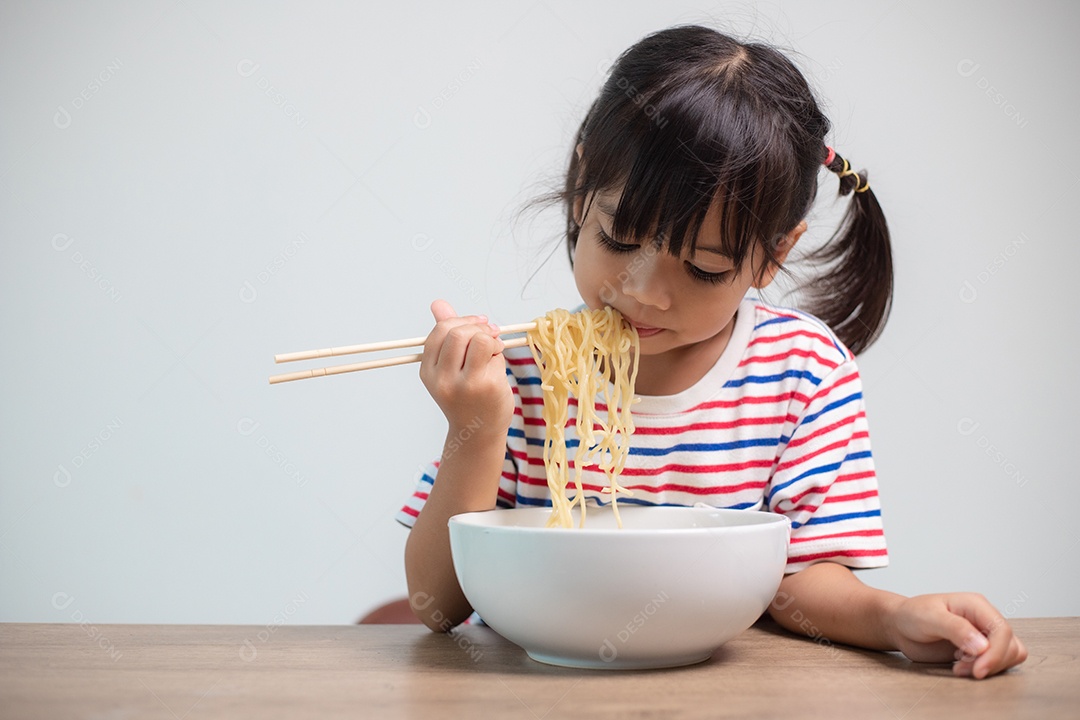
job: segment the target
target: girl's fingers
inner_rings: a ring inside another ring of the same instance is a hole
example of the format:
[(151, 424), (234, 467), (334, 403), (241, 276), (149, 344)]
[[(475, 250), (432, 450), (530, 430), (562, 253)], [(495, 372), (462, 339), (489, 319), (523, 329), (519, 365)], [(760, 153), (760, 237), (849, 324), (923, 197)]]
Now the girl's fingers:
[(981, 595), (965, 593), (948, 596), (947, 606), (953, 620), (948, 620), (950, 628), (946, 637), (958, 647), (958, 661), (954, 667), (954, 673), (979, 679), (998, 673), (1022, 662), (1027, 659), (1027, 652), (1021, 641), (1016, 638), (1004, 617)]
[(464, 363), (464, 370), (466, 374), (479, 374), (485, 370), (493, 357), (501, 352), (504, 344), (500, 338), (491, 336), (480, 329), (471, 339), (467, 348)]
[(937, 628), (933, 633), (949, 641), (966, 655), (973, 658), (980, 655), (987, 650), (989, 643), (981, 631), (966, 618), (950, 607), (948, 611), (944, 612), (937, 616)]
[(480, 367), (488, 361), (492, 355), (502, 351), (502, 341), (496, 337), (492, 337), (490, 325), (477, 319), (471, 322), (456, 322), (465, 318), (456, 318), (445, 322), (456, 324), (449, 329), (435, 359), (435, 367), (453, 370), (468, 369), (466, 363), (474, 345), (478, 348), (476, 352), (483, 356), (483, 362)]
[[(448, 335), (454, 328), (466, 325), (477, 325), (487, 327), (487, 317), (480, 315), (474, 315), (459, 317), (453, 314), (453, 310), (446, 301), (438, 300), (432, 303), (432, 312), (437, 319), (437, 323), (425, 341), (422, 357), (423, 364), (429, 367), (433, 367), (439, 362)], [(460, 360), (456, 367), (461, 367)]]
[(1027, 657), (1027, 652), (1022, 642), (1010, 632), (1007, 642), (1001, 642), (1001, 652), (995, 652), (998, 647), (994, 647), (975, 660), (972, 664), (971, 673), (973, 677), (981, 679), (1008, 669), (1025, 661)]

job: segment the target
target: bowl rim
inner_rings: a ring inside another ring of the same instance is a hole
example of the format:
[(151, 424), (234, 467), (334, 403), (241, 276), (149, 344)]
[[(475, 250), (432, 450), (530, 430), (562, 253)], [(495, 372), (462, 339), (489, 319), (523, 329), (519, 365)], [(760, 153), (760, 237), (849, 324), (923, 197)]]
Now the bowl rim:
[[(642, 510), (655, 509), (678, 512), (689, 511), (745, 517), (752, 514), (756, 521), (743, 524), (694, 527), (652, 528), (600, 528), (593, 526), (567, 528), (539, 526), (495, 525), (478, 522), (479, 518), (495, 513), (501, 515), (517, 512), (529, 512), (533, 514), (550, 513), (551, 507), (498, 508), (454, 514), (448, 520), (448, 527), (457, 526), (479, 528), (494, 532), (525, 534), (543, 533), (548, 534), (562, 530), (573, 531), (573, 537), (588, 536), (633, 536), (646, 535), (650, 537), (688, 534), (695, 535), (721, 532), (730, 533), (760, 532), (784, 525), (789, 532), (791, 528), (790, 518), (783, 514), (765, 510), (696, 507), (692, 506), (650, 506), (632, 505), (620, 511), (631, 510), (636, 513)], [(557, 535), (552, 537), (567, 537)]]

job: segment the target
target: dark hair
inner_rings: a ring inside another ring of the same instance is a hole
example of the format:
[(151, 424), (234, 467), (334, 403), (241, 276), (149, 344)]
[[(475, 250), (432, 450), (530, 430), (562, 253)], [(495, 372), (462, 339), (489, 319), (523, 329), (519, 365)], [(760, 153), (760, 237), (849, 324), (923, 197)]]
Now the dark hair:
[[(692, 251), (701, 224), (711, 205), (720, 199), (720, 235), (724, 250), (739, 267), (758, 242), (764, 249), (767, 262), (777, 265), (776, 241), (794, 229), (808, 213), (817, 195), (817, 178), (828, 153), (824, 140), (831, 127), (803, 76), (789, 59), (767, 45), (741, 43), (712, 29), (693, 25), (670, 28), (648, 36), (623, 53), (612, 66), (609, 76), (578, 131), (562, 192), (556, 194), (566, 208), (566, 236), (572, 263), (579, 230), (574, 205), (596, 191), (624, 189), (612, 222), (615, 236), (644, 238), (653, 232), (669, 253), (678, 257), (685, 242)], [(880, 333), (888, 314), (892, 292), (892, 266), (889, 236), (883, 212), (867, 183), (866, 172), (840, 177), (840, 195), (854, 195), (839, 228), (826, 245), (807, 257), (818, 272), (804, 287), (808, 310), (826, 322), (854, 353), (866, 349)], [(838, 173), (847, 167), (838, 155), (829, 167)]]

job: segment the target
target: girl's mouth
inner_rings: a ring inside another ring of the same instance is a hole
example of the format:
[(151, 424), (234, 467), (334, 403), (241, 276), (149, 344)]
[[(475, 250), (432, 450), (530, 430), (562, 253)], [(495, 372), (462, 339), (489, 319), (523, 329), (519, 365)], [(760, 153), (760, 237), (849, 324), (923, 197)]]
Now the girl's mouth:
[(663, 331), (661, 328), (657, 328), (644, 326), (634, 325), (635, 328), (638, 334), (639, 338), (649, 337)]

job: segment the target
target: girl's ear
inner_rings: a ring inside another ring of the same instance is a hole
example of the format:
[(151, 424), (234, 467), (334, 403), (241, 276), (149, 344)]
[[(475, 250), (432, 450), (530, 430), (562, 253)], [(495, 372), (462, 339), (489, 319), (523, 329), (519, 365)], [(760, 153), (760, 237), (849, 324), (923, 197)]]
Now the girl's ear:
[(772, 262), (759, 274), (755, 278), (753, 287), (757, 289), (763, 289), (771, 283), (780, 269), (786, 258), (808, 226), (804, 219), (797, 226), (788, 233), (780, 238), (773, 252), (776, 262)]

